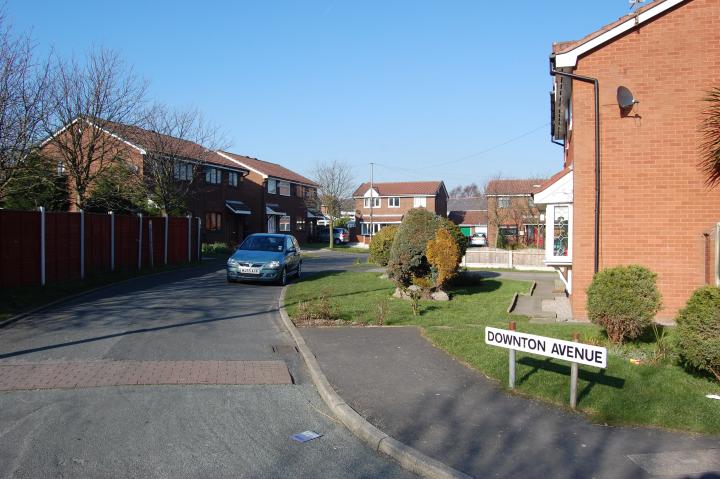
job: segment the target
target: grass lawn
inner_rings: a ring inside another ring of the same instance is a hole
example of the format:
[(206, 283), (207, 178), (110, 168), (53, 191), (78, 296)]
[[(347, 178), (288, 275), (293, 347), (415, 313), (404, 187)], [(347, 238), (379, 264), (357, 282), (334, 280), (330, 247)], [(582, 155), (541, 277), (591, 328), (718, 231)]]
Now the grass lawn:
[[(583, 341), (607, 346), (606, 338), (599, 328), (590, 324), (530, 324), (526, 318), (510, 315), (505, 311), (514, 293), (527, 291), (530, 283), (496, 278), (470, 281), (449, 289), (453, 299), (449, 302), (422, 301), (422, 314), (414, 318), (408, 301), (391, 298), (394, 287), (391, 281), (380, 279), (378, 273), (350, 271), (311, 276), (289, 288), (286, 299), (286, 306), (291, 317), (296, 313), (298, 302), (312, 300), (326, 291), (341, 320), (377, 324), (379, 303), (387, 306), (385, 325), (420, 325), (432, 343), (507, 387), (507, 350), (484, 345), (484, 326), (507, 328), (508, 320), (516, 320), (518, 331), (570, 340), (573, 332), (579, 332)], [(689, 374), (670, 359), (653, 366), (647, 363), (654, 349), (654, 335), (650, 334), (636, 342), (621, 347), (609, 346), (608, 369), (602, 370), (580, 365), (578, 388), (578, 409), (586, 413), (596, 422), (614, 424), (639, 424), (706, 433), (720, 433), (720, 401), (705, 398), (706, 393), (720, 394), (720, 384), (708, 378)], [(541, 398), (555, 404), (568, 407), (570, 363), (518, 352), (517, 381), (516, 390), (518, 394)], [(637, 365), (629, 361), (634, 357), (646, 363)], [(672, 341), (673, 329), (667, 331)]]
[[(338, 245), (334, 245), (332, 251), (351, 253), (370, 253), (368, 248), (347, 246), (347, 244), (340, 244)], [(310, 250), (329, 249), (329, 243), (309, 243), (301, 244), (301, 250)]]
[(144, 275), (155, 273), (196, 267), (208, 262), (190, 264), (172, 265), (152, 269), (147, 268), (139, 271), (120, 271), (86, 277), (85, 280), (73, 280), (47, 284), (45, 287), (33, 286), (28, 286), (0, 289), (0, 323), (16, 315), (72, 295), (78, 294), (98, 287)]

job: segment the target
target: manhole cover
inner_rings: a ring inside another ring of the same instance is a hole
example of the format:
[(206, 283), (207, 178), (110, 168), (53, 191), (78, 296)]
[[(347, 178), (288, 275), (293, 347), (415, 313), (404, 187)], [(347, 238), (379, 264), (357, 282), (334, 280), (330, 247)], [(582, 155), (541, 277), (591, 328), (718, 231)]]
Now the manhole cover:
[(273, 352), (277, 354), (288, 354), (297, 353), (297, 349), (295, 346), (291, 345), (272, 345), (271, 347)]

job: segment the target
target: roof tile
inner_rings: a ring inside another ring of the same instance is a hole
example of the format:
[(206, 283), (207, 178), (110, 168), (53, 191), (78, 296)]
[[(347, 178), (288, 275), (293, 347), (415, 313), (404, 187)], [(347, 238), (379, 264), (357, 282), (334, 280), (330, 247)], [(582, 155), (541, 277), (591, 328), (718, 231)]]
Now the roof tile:
[(251, 169), (258, 171), (267, 176), (317, 187), (317, 183), (278, 164), (260, 160), (256, 158), (240, 155), (222, 150), (222, 153)]
[[(443, 184), (443, 181), (423, 181), (421, 182), (397, 182), (373, 183), (373, 186), (380, 196), (405, 195), (422, 195), (433, 196), (437, 194)], [(370, 182), (365, 182), (360, 185), (353, 194), (353, 197), (362, 197), (370, 187)]]

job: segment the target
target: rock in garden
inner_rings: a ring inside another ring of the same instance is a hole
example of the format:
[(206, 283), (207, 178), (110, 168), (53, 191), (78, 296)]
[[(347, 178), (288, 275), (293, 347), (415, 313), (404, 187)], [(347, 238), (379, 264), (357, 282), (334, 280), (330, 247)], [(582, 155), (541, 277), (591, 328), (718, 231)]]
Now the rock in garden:
[(447, 293), (443, 291), (436, 291), (431, 294), (431, 296), (432, 300), (439, 301), (449, 301), (449, 297)]

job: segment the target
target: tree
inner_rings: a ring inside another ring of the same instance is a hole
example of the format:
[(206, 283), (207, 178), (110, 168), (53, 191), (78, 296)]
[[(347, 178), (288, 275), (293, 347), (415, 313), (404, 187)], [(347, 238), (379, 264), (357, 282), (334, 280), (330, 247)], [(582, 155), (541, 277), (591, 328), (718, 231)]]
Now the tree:
[(144, 130), (134, 132), (143, 137), (137, 140), (146, 148), (147, 152), (143, 168), (143, 183), (147, 197), (163, 214), (183, 214), (187, 212), (187, 201), (197, 190), (197, 179), (211, 156), (217, 155), (216, 151), (224, 148), (219, 129), (208, 123), (197, 110), (174, 110), (162, 105), (156, 105), (146, 114), (143, 124)]
[(450, 189), (449, 196), (452, 198), (459, 198), (480, 197), (483, 193), (476, 183), (472, 183), (465, 186), (457, 186), (451, 190)]
[(47, 92), (48, 80), (48, 67), (47, 62), (36, 63), (33, 57), (33, 47), (31, 39), (27, 36), (15, 36), (5, 22), (4, 16), (0, 15), (0, 205), (11, 191), (18, 192), (11, 185), (17, 174), (22, 174), (25, 183), (29, 173), (36, 171), (33, 167), (37, 165), (37, 157), (29, 168), (23, 168), (22, 162), (28, 155), (32, 147), (42, 134), (41, 121), (43, 114), (44, 96)]
[(436, 288), (441, 289), (456, 275), (462, 256), (456, 239), (445, 228), (441, 227), (436, 231), (436, 237), (428, 241), (426, 249), (426, 256), (433, 269)]
[(703, 113), (700, 131), (702, 135), (702, 139), (700, 147), (701, 157), (700, 166), (706, 176), (708, 185), (712, 187), (720, 184), (720, 87), (715, 87), (708, 92), (706, 99), (708, 107)]
[(64, 164), (72, 201), (78, 208), (84, 208), (95, 180), (107, 172), (117, 161), (125, 159), (127, 146), (121, 139), (109, 133), (118, 125), (131, 125), (138, 124), (143, 114), (146, 83), (139, 80), (130, 68), (126, 66), (117, 53), (109, 50), (102, 49), (90, 51), (82, 65), (75, 60), (66, 61), (56, 58), (52, 64), (52, 78), (46, 100), (46, 113), (42, 122), (43, 129), (48, 138), (46, 146), (48, 152)]
[(329, 236), (329, 247), (334, 248), (334, 237), (333, 233), (334, 223), (334, 219), (340, 217), (344, 199), (351, 196), (354, 183), (352, 172), (350, 165), (344, 162), (333, 160), (335, 161), (316, 164), (314, 172), (314, 180), (319, 185), (318, 190), (318, 198), (321, 204), (325, 206), (329, 222), (330, 235)]
[(12, 180), (6, 186), (6, 193), (1, 205), (6, 208), (20, 210), (33, 210), (41, 206), (45, 207), (48, 211), (63, 211), (67, 209), (68, 199), (66, 177), (57, 173), (55, 162), (51, 159), (41, 156), (36, 151), (25, 156), (14, 169)]
[(122, 214), (134, 214), (140, 212), (149, 213), (146, 194), (133, 165), (128, 165), (122, 162), (118, 162), (112, 165), (97, 177), (86, 203), (86, 210), (97, 212), (106, 212), (111, 211)]

